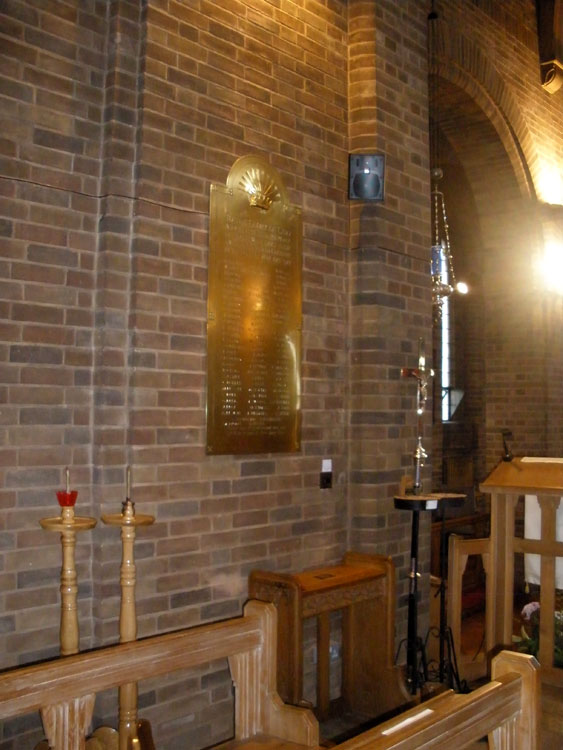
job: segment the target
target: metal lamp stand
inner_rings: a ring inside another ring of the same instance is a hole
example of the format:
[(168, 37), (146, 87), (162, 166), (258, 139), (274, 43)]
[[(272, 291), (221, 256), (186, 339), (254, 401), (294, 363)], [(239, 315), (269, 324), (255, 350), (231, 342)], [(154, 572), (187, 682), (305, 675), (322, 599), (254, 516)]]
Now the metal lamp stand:
[[(420, 575), (418, 571), (418, 545), (420, 512), (435, 510), (440, 506), (443, 512), (444, 505), (451, 504), (460, 504), (466, 496), (456, 493), (430, 493), (426, 494), (403, 494), (394, 497), (394, 504), (397, 509), (408, 510), (412, 513), (411, 536), (411, 555), (409, 579), (408, 612), (408, 621), (406, 645), (407, 653), (407, 684), (412, 696), (428, 681), (428, 668), (426, 656), (425, 643), (418, 635), (418, 579)], [(445, 601), (442, 597), (441, 604), (440, 633), (446, 632), (445, 617)], [(445, 641), (440, 640), (440, 670), (444, 669), (444, 660), (442, 654), (445, 647)]]
[[(443, 519), (443, 509), (446, 504), (460, 504), (466, 496), (455, 493), (435, 493), (423, 494), (422, 489), (422, 468), (427, 455), (422, 444), (423, 428), (423, 416), (428, 394), (428, 385), (430, 378), (434, 375), (433, 370), (426, 367), (423, 339), (419, 339), (418, 364), (417, 368), (401, 368), (401, 377), (415, 379), (417, 384), (416, 402), (417, 430), (416, 446), (413, 454), (414, 470), (414, 480), (409, 490), (404, 490), (404, 481), (400, 495), (394, 497), (395, 508), (412, 511), (410, 568), (409, 579), (407, 645), (407, 681), (411, 694), (415, 695), (420, 687), (428, 680), (428, 669), (424, 642), (418, 635), (418, 557), (419, 515), (421, 511), (436, 510), (440, 504)], [(442, 594), (441, 607), (440, 638), (445, 634), (445, 602)], [(444, 660), (442, 656), (445, 641), (440, 640), (440, 672), (442, 672)]]

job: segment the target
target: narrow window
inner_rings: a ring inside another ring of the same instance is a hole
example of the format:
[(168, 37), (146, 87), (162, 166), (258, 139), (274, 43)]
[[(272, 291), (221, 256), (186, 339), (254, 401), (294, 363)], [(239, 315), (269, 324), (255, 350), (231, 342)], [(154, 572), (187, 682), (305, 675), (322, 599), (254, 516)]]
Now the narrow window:
[[(452, 412), (451, 409), (451, 350), (452, 346), (451, 329), (450, 299), (447, 295), (442, 302), (441, 329), (441, 378), (442, 400), (442, 421), (445, 422), (450, 420)], [(440, 262), (441, 277), (445, 285), (449, 283), (449, 272), (447, 259), (442, 252)]]

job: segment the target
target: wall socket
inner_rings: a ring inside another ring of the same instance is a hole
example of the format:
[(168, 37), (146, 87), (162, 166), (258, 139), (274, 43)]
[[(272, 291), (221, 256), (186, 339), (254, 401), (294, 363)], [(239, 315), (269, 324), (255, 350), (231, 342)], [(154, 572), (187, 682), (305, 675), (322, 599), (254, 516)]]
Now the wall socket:
[(322, 462), (320, 477), (320, 489), (327, 489), (332, 488), (332, 459), (323, 459)]
[(332, 488), (332, 472), (320, 472), (320, 489), (327, 489)]

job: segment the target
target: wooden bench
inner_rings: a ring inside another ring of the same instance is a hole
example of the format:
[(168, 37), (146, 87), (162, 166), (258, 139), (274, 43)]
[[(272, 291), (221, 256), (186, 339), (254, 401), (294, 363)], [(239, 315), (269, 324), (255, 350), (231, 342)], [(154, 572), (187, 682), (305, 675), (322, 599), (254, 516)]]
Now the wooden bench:
[[(96, 693), (130, 682), (132, 675), (137, 681), (197, 666), (222, 658), (228, 659), (235, 690), (235, 739), (238, 744), (252, 738), (259, 739), (263, 747), (283, 747), (295, 750), (319, 746), (318, 722), (309, 710), (283, 704), (276, 691), (276, 611), (273, 605), (251, 601), (246, 604), (242, 617), (62, 658), (38, 665), (11, 670), (0, 676), (0, 720), (39, 710), (50, 747), (54, 750), (82, 750), (87, 747), (85, 737), (91, 722)], [(94, 738), (89, 741), (89, 749), (104, 746), (102, 738)], [(140, 747), (134, 737), (130, 743), (119, 745), (120, 749)]]
[[(296, 750), (319, 747), (318, 724), (310, 710), (283, 704), (276, 691), (276, 611), (272, 604), (251, 601), (245, 607), (242, 617), (55, 660), (34, 666), (18, 668), (0, 675), (0, 720), (40, 710), (52, 750), (79, 750), (104, 746), (102, 740), (85, 738), (91, 719), (95, 693), (130, 682), (132, 676), (140, 680), (207, 663), (220, 658), (228, 658), (235, 689), (235, 739), (217, 746), (217, 750)], [(496, 750), (538, 750), (539, 704), (539, 666), (532, 656), (504, 651), (492, 661), (493, 680), (471, 694), (461, 695), (449, 691), (336, 747), (340, 750), (448, 750), (453, 747), (465, 748), (487, 734)], [(120, 750), (139, 748), (138, 738), (128, 738), (119, 744)]]
[(539, 664), (532, 656), (503, 650), (492, 662), (492, 681), (468, 694), (458, 694), (448, 691), (405, 712), (399, 716), (336, 746), (337, 750), (441, 750), (481, 748), (486, 749), (487, 745), (477, 741), (488, 736), (488, 747), (492, 750), (539, 750), (539, 711), (540, 689)]

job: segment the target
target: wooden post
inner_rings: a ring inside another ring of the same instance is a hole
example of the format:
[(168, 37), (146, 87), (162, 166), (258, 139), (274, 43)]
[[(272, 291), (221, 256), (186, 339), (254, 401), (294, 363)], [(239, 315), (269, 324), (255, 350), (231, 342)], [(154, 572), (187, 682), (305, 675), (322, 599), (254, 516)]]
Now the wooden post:
[[(521, 710), (513, 729), (516, 733), (517, 741), (512, 747), (516, 747), (522, 750), (539, 750), (540, 746), (541, 702), (541, 682), (538, 662), (533, 656), (511, 651), (501, 651), (492, 661), (492, 681), (497, 680), (504, 675), (516, 672), (521, 676)], [(491, 748), (498, 750), (511, 745), (503, 744), (504, 740), (501, 729), (493, 731), (491, 738)]]
[[(487, 666), (485, 656), (490, 647), (489, 643), (485, 642), (485, 652), (482, 659), (472, 655), (470, 659), (461, 652), (462, 592), (462, 580), (468, 557), (472, 555), (481, 555), (486, 573), (488, 574), (490, 554), (490, 539), (468, 539), (452, 534), (449, 539), (448, 564), (448, 591), (447, 604), (448, 610), (447, 621), (452, 633), (453, 642), (456, 652), (460, 675), (464, 679), (474, 679), (485, 674)], [(490, 580), (487, 576), (487, 587)]]
[(329, 715), (330, 693), (330, 613), (324, 612), (317, 615), (317, 719), (322, 720), (327, 719)]
[[(554, 622), (555, 600), (555, 557), (548, 554), (542, 554), (541, 558), (540, 579), (540, 634), (538, 658), (540, 663), (547, 667), (553, 667), (554, 651)], [(537, 497), (541, 510), (541, 542), (552, 543), (556, 542), (556, 515), (560, 500), (560, 496), (545, 495)]]
[(235, 704), (235, 739), (244, 740), (256, 734), (266, 734), (311, 747), (318, 747), (319, 739), (318, 724), (312, 712), (308, 710), (283, 703), (276, 690), (277, 613), (274, 605), (251, 600), (244, 606), (244, 618), (257, 618), (262, 640), (259, 648), (229, 656), (229, 664), (236, 691)]
[(66, 702), (48, 706), (41, 709), (41, 716), (43, 725), (48, 741), (49, 747), (58, 750), (85, 750), (85, 735), (91, 721), (95, 702), (95, 694), (90, 694)]
[(455, 534), (451, 534), (448, 543), (448, 599), (447, 603), (448, 609), (447, 621), (452, 633), (453, 642), (459, 658), (461, 654), (461, 626), (462, 604), (462, 579), (468, 559), (468, 554), (461, 551), (460, 544), (463, 540)]
[(487, 644), (510, 646), (512, 641), (512, 627), (514, 572), (514, 536), (515, 508), (519, 495), (503, 494), (493, 491), (491, 498), (491, 540), (490, 583), (487, 587), (486, 610), (486, 638)]

